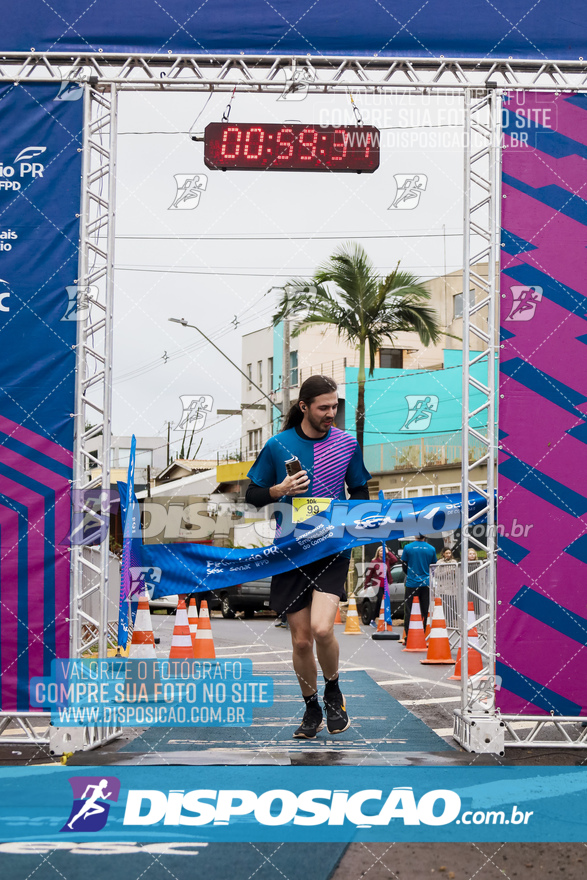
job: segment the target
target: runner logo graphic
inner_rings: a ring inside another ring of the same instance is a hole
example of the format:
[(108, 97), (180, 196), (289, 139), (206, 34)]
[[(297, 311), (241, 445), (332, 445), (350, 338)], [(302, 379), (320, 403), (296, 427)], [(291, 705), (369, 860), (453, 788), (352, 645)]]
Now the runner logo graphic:
[(119, 779), (115, 777), (94, 777), (81, 776), (68, 778), (73, 791), (74, 802), (67, 823), (59, 830), (63, 832), (97, 832), (105, 827), (108, 817), (110, 806), (107, 800), (117, 802), (119, 797), (121, 784)]
[(176, 185), (176, 195), (171, 205), (167, 210), (194, 210), (199, 204), (202, 192), (206, 190), (208, 179), (206, 175), (202, 174), (175, 174), (174, 177)]
[(67, 71), (61, 75), (62, 81), (58, 93), (53, 100), (56, 101), (76, 101), (82, 98), (84, 87), (84, 83), (88, 78), (83, 68), (74, 68)]
[(136, 566), (130, 566), (129, 571), (131, 580), (130, 597), (141, 597), (146, 589), (150, 599), (155, 589), (155, 585), (161, 581), (162, 571), (160, 567), (156, 567), (148, 566), (144, 567)]
[(408, 407), (408, 414), (405, 422), (400, 430), (405, 431), (418, 431), (427, 430), (430, 424), (433, 414), (438, 410), (439, 398), (434, 395), (407, 395), (405, 397)]
[(529, 321), (533, 318), (536, 311), (537, 304), (542, 301), (543, 291), (542, 287), (538, 286), (531, 287), (527, 286), (512, 286), (511, 289), (513, 300), (510, 312), (505, 321)]
[(209, 395), (181, 395), (180, 399), (183, 409), (182, 416), (175, 430), (181, 430), (186, 428), (193, 423), (193, 430), (198, 431), (203, 428), (207, 417), (207, 413), (212, 412), (213, 404), (213, 397)]
[(97, 298), (97, 288), (92, 286), (83, 287), (76, 285), (71, 285), (66, 287), (67, 301), (66, 311), (60, 321), (83, 321), (89, 316), (90, 298), (91, 293)]
[(428, 178), (425, 174), (396, 174), (394, 177), (396, 184), (396, 194), (394, 199), (388, 210), (396, 209), (401, 210), (411, 210), (416, 208), (420, 201), (421, 194), (426, 190)]
[(308, 93), (308, 85), (316, 81), (316, 74), (315, 70), (309, 67), (298, 67), (294, 68), (284, 67), (280, 71), (285, 79), (284, 89), (277, 99), (279, 101), (301, 101), (305, 99)]

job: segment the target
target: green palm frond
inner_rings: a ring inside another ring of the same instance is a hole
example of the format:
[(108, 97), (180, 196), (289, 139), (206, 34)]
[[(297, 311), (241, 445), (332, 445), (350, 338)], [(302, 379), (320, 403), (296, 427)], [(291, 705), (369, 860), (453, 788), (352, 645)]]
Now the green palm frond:
[[(291, 335), (296, 336), (313, 326), (328, 325), (336, 328), (337, 334), (357, 346), (359, 350), (359, 384), (362, 388), (365, 375), (363, 367), (368, 349), (369, 373), (374, 374), (376, 352), (387, 342), (391, 341), (401, 332), (416, 332), (424, 346), (437, 342), (442, 334), (437, 314), (429, 304), (430, 294), (425, 285), (415, 274), (400, 269), (400, 263), (385, 277), (379, 275), (363, 247), (356, 242), (348, 242), (338, 248), (323, 265), (319, 266), (311, 279), (293, 279), (286, 285), (273, 319), (274, 326), (288, 317), (297, 321)], [(362, 417), (357, 408), (357, 437), (360, 432), (362, 445)], [(316, 289), (312, 293), (308, 292), (310, 286)]]

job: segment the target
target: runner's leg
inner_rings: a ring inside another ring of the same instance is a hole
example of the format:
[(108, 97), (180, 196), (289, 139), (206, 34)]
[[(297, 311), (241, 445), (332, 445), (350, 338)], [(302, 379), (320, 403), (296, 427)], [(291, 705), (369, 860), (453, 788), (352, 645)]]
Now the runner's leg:
[(423, 627), (425, 631), (428, 619), (429, 612), (430, 596), (430, 591), (428, 586), (424, 586), (419, 588), (418, 593), (420, 601), (422, 618), (423, 622)]
[(317, 692), (317, 669), (313, 651), (313, 639), (311, 625), (311, 606), (307, 606), (296, 612), (288, 612), (288, 619), (291, 634), (293, 651), (292, 655), (293, 665), (304, 697), (309, 696)]
[(325, 679), (329, 681), (335, 679), (338, 674), (339, 654), (339, 645), (334, 633), (334, 622), (339, 602), (339, 597), (329, 593), (314, 590), (310, 607), (311, 613), (311, 632), (316, 642), (316, 650), (319, 662)]

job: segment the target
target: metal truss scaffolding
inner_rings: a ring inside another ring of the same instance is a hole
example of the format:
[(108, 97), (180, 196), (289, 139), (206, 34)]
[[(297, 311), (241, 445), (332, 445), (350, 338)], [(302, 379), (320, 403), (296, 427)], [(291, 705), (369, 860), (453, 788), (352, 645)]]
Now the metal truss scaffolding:
[[(454, 738), (467, 750), (502, 753), (505, 746), (587, 746), (587, 730), (579, 727), (575, 718), (500, 716), (495, 706), (495, 577), (496, 543), (495, 512), (497, 313), (497, 268), (499, 245), (499, 185), (501, 90), (587, 91), (587, 64), (583, 61), (550, 61), (431, 58), (365, 58), (332, 56), (166, 55), (99, 53), (30, 53), (0, 54), (0, 82), (71, 82), (84, 90), (84, 135), (80, 249), (74, 467), (75, 510), (83, 512), (86, 524), (101, 529), (100, 561), (89, 559), (80, 543), (72, 546), (71, 657), (79, 657), (93, 650), (106, 657), (108, 634), (107, 594), (108, 578), (110, 480), (112, 335), (117, 96), (120, 91), (229, 91), (283, 94), (303, 88), (310, 94), (358, 93), (427, 95), (462, 94), (465, 105), (464, 245), (463, 256), (463, 498), (473, 489), (486, 497), (485, 511), (470, 517), (467, 505), (463, 506), (462, 550), (466, 560), (469, 546), (482, 546), (470, 529), (481, 517), (487, 517), (487, 558), (471, 577), (466, 565), (462, 565), (461, 604), (462, 693), (460, 709), (455, 712)], [(116, 729), (102, 728), (70, 736), (62, 730), (52, 734), (56, 749), (92, 748), (117, 735)], [(476, 626), (484, 669), (479, 674), (468, 676), (468, 646)], [(33, 735), (26, 718), (12, 719), (30, 742)], [(480, 301), (470, 304), (468, 294), (472, 280), (483, 293)], [(470, 388), (482, 393), (483, 403), (470, 412)], [(475, 482), (479, 465), (487, 466), (487, 489)], [(478, 378), (477, 364), (486, 365), (485, 381)], [(473, 602), (472, 621), (467, 613), (468, 603)], [(472, 457), (481, 443), (482, 451), (477, 459)], [(48, 742), (45, 733), (34, 741)]]
[(384, 92), (388, 89), (463, 89), (469, 86), (483, 87), (489, 81), (504, 89), (561, 90), (587, 88), (587, 64), (581, 59), (574, 61), (472, 58), (404, 58), (336, 56), (200, 55), (129, 53), (81, 53), (61, 52), (39, 53), (32, 51), (0, 54), (0, 81), (57, 81), (69, 78), (76, 81), (91, 79), (102, 85), (117, 85), (119, 89), (192, 90), (232, 90), (235, 86), (244, 91), (280, 93), (286, 89), (303, 87), (314, 93), (345, 92), (349, 87)]
[[(113, 83), (96, 89), (93, 83), (84, 83), (84, 126), (82, 196), (80, 215), (80, 248), (78, 280), (78, 309), (76, 363), (76, 397), (74, 443), (74, 511), (83, 529), (99, 533), (101, 539), (99, 563), (91, 557), (83, 543), (83, 534), (72, 546), (72, 582), (70, 628), (70, 657), (79, 658), (95, 650), (101, 658), (108, 654), (108, 605), (112, 359), (113, 317), (113, 271), (115, 240), (114, 222), (116, 187), (117, 87)], [(86, 728), (77, 748), (92, 748), (116, 737), (121, 730), (113, 727)], [(56, 731), (55, 744), (64, 746), (65, 731)]]
[[(463, 202), (463, 389), (462, 472), (461, 591), (459, 609), (461, 636), (461, 708), (455, 712), (454, 738), (469, 751), (503, 752), (504, 728), (495, 711), (495, 582), (496, 542), (495, 514), (496, 434), (495, 386), (498, 351), (497, 338), (497, 265), (499, 234), (498, 210), (501, 99), (495, 87), (482, 91), (465, 89), (465, 148)], [(472, 527), (482, 519), (486, 519), (487, 559), (479, 566), (467, 564), (469, 547), (486, 549), (472, 533)], [(476, 646), (482, 658), (483, 669), (469, 676), (468, 643)], [(472, 515), (465, 500), (471, 490), (480, 494), (486, 499), (483, 509)], [(485, 489), (477, 482), (478, 467), (486, 465), (487, 480)], [(473, 302), (468, 294), (472, 281), (482, 291), (481, 298)], [(471, 388), (480, 393), (482, 402), (474, 409), (470, 410)], [(485, 366), (482, 380), (472, 368), (478, 364)], [(481, 351), (473, 349), (472, 343), (481, 340)]]

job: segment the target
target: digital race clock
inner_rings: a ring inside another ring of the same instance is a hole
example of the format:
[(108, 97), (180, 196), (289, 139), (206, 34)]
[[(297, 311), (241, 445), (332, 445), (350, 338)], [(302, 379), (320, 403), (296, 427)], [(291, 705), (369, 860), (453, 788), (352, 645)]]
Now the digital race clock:
[(207, 168), (225, 170), (233, 169), (344, 172), (373, 172), (380, 166), (379, 130), (371, 126), (327, 126), (295, 124), (267, 124), (211, 123), (206, 127), (204, 137), (204, 160)]

